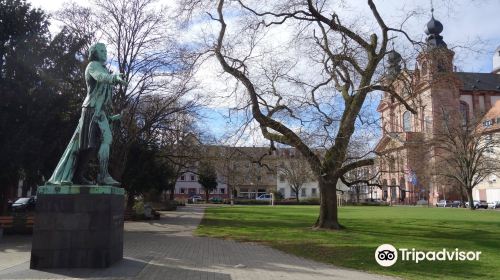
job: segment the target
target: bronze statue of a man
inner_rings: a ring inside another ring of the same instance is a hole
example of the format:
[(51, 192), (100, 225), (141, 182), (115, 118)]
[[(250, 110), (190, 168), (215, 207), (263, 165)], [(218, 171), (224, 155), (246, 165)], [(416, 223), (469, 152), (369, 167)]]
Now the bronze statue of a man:
[(126, 84), (122, 77), (122, 74), (110, 74), (105, 65), (107, 58), (107, 53), (105, 45), (101, 43), (96, 43), (89, 49), (89, 63), (86, 68), (85, 73), (85, 77), (87, 88), (87, 95), (82, 105), (82, 113), (77, 127), (53, 174), (47, 183), (52, 184), (90, 184), (94, 183), (84, 177), (91, 157), (97, 152), (97, 156), (99, 163), (99, 173), (97, 177), (97, 183), (101, 185), (119, 185), (119, 183), (111, 177), (108, 171), (108, 165), (110, 148), (112, 141), (112, 135), (109, 122), (120, 118), (120, 115), (109, 116), (112, 112), (112, 93), (114, 84)]

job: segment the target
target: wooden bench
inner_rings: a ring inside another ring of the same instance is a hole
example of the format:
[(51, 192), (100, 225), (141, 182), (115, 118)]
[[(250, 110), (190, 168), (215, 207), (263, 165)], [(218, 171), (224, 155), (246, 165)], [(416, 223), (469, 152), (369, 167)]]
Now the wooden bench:
[(0, 227), (4, 229), (8, 228), (12, 228), (13, 224), (13, 220), (14, 220), (13, 216), (0, 216)]
[(33, 230), (34, 222), (34, 216), (22, 215), (17, 215), (13, 216), (0, 216), (0, 227), (4, 229), (4, 232), (30, 232)]

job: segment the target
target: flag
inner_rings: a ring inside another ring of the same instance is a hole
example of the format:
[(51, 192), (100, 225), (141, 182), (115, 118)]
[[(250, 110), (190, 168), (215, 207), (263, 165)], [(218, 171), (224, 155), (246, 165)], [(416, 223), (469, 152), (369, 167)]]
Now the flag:
[(411, 183), (413, 186), (417, 186), (418, 182), (416, 174), (416, 172), (410, 168), (406, 167), (405, 169), (405, 173), (407, 176), (407, 181)]

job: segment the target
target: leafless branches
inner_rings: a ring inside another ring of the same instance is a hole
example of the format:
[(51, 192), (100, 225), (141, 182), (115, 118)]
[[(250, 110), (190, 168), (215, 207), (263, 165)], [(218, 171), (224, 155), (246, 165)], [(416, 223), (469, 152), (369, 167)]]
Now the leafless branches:
[(449, 117), (454, 115), (445, 114), (442, 127), (435, 137), (435, 143), (436, 149), (435, 156), (437, 165), (441, 167), (437, 169), (437, 175), (451, 180), (452, 184), (460, 188), (460, 191), (467, 193), (471, 208), (473, 208), (472, 197), (472, 191), (475, 187), (489, 176), (500, 171), (500, 165), (494, 151), (500, 146), (500, 139), (485, 127), (482, 123), (483, 119), (480, 115), (469, 119), (469, 117), (460, 119)]

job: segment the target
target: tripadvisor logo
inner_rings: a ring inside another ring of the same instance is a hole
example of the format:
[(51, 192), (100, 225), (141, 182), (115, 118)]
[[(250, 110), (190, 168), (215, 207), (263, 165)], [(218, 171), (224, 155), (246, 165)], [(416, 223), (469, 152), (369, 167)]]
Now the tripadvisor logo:
[(378, 247), (375, 252), (375, 259), (379, 265), (386, 267), (387, 267), (391, 266), (395, 264), (398, 258), (398, 253), (395, 247), (390, 244), (383, 244)]
[(375, 252), (375, 259), (380, 266), (387, 267), (394, 265), (397, 261), (399, 255), (400, 261), (408, 261), (418, 263), (422, 261), (479, 261), (482, 251), (462, 251), (457, 248), (453, 250), (444, 249), (437, 251), (420, 251), (413, 248), (412, 249), (402, 248), (396, 249), (392, 244), (383, 244), (378, 247)]

